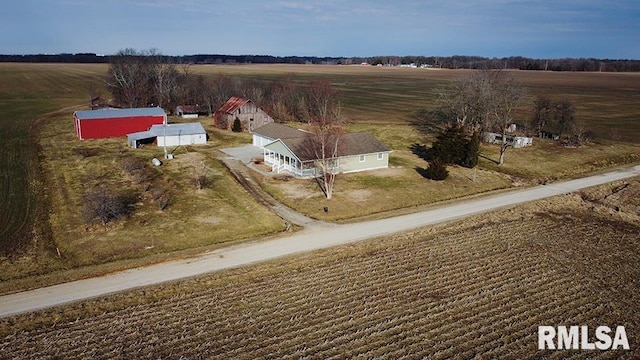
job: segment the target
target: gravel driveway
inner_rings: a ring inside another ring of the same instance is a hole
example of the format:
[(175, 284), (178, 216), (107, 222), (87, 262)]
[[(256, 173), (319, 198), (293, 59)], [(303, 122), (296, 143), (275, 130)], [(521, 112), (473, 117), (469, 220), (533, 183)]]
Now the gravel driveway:
[(331, 224), (327, 227), (309, 227), (300, 232), (267, 241), (248, 243), (221, 249), (193, 258), (162, 263), (142, 268), (133, 269), (106, 275), (3, 296), (0, 297), (0, 317), (27, 312), (131, 289), (204, 274), (219, 270), (233, 268), (286, 256), (378, 237), (479, 214), (498, 209), (512, 206), (572, 192), (585, 188), (628, 178), (640, 176), (640, 166), (636, 166), (580, 179), (516, 190), (505, 193), (457, 203), (421, 212), (384, 219), (344, 225)]
[(252, 158), (263, 158), (263, 151), (262, 149), (252, 145), (245, 145), (245, 146), (221, 149), (222, 152), (233, 157), (242, 161), (243, 163), (248, 164), (250, 163)]

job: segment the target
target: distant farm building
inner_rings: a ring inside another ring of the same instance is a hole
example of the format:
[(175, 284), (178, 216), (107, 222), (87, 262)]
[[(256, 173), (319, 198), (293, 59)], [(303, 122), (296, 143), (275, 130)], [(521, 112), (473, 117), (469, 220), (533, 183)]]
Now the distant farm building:
[(74, 123), (76, 134), (80, 140), (91, 139), (117, 137), (122, 137), (128, 134), (147, 130), (153, 125), (162, 124), (166, 122), (167, 116), (163, 109), (156, 107), (149, 108), (109, 109), (76, 111), (73, 115)]
[(169, 124), (165, 125), (154, 125), (147, 131), (132, 133), (127, 135), (128, 144), (133, 148), (137, 148), (144, 144), (150, 144), (155, 143), (159, 146), (173, 146), (207, 144), (207, 134), (200, 122), (194, 123)]
[(275, 122), (271, 117), (250, 100), (237, 97), (231, 97), (226, 103), (217, 110), (214, 116), (214, 122), (216, 127), (224, 129), (231, 129), (236, 118), (238, 118), (241, 124), (243, 130), (252, 131), (266, 124)]
[(181, 105), (176, 107), (175, 112), (176, 115), (183, 118), (197, 118), (201, 116), (209, 116), (210, 114), (208, 107), (199, 105)]
[[(520, 148), (530, 146), (532, 146), (533, 138), (524, 136), (506, 135), (506, 143), (516, 148)], [(502, 144), (502, 134), (487, 132), (484, 137), (485, 142), (496, 144)]]
[[(296, 129), (280, 124), (268, 124), (254, 131), (253, 144), (263, 148), (264, 164), (271, 166), (273, 172), (277, 173), (286, 172), (301, 178), (315, 177), (320, 175), (319, 164), (320, 159), (315, 158), (308, 149), (309, 143), (316, 135), (306, 131)], [(340, 138), (337, 157), (333, 159), (333, 173), (347, 173), (387, 168), (391, 150), (369, 133), (364, 132), (342, 134)]]

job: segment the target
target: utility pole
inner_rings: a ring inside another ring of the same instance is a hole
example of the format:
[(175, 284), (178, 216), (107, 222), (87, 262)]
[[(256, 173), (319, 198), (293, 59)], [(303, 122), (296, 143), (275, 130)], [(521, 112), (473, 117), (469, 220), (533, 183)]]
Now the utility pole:
[(166, 145), (167, 140), (166, 135), (167, 121), (167, 117), (165, 114), (164, 118), (163, 125), (164, 134), (163, 145), (164, 151), (164, 159), (166, 160), (168, 159), (167, 144)]

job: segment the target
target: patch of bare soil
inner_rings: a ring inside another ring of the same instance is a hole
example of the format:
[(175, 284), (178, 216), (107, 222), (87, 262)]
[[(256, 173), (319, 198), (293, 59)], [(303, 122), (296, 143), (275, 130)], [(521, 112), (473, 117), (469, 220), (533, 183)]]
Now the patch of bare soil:
[(306, 199), (311, 198), (319, 194), (319, 190), (312, 191), (307, 185), (298, 180), (292, 180), (294, 181), (289, 181), (278, 183), (277, 186), (282, 192), (285, 197), (293, 199)]
[(360, 189), (356, 190), (352, 190), (348, 191), (347, 195), (350, 200), (357, 202), (363, 202), (367, 200), (371, 197), (372, 193), (370, 190), (364, 189)]

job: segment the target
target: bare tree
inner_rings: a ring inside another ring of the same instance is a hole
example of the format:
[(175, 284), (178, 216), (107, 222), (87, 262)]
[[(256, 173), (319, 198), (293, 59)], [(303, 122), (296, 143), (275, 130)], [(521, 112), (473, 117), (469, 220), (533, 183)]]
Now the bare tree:
[(157, 100), (157, 104), (159, 107), (168, 106), (172, 108), (177, 105), (178, 81), (178, 73), (175, 67), (175, 65), (161, 62), (159, 62), (154, 65), (153, 73), (154, 77), (153, 81)]
[(238, 84), (239, 90), (242, 96), (247, 99), (251, 99), (256, 105), (261, 106), (264, 101), (264, 91), (260, 84), (254, 80), (246, 80)]
[(162, 107), (176, 105), (178, 92), (178, 73), (174, 64), (165, 62), (163, 56), (155, 49), (139, 52), (133, 49), (124, 49), (112, 57), (106, 82), (116, 102), (126, 107), (134, 107), (147, 106), (152, 103)]
[(492, 110), (494, 128), (501, 132), (502, 138), (498, 163), (500, 165), (504, 165), (504, 158), (507, 148), (512, 145), (507, 139), (508, 128), (513, 122), (513, 113), (524, 93), (523, 87), (510, 76), (503, 75), (504, 73), (498, 70), (493, 70), (496, 74), (493, 89), (492, 103), (489, 105)]
[(553, 107), (551, 99), (546, 96), (538, 95), (534, 101), (532, 115), (530, 122), (532, 126), (540, 136), (544, 130), (546, 125), (553, 116)]
[(106, 81), (113, 97), (116, 102), (126, 107), (137, 107), (146, 103), (147, 96), (146, 75), (147, 71), (142, 60), (142, 54), (133, 49), (126, 49), (118, 52), (115, 56), (111, 57), (111, 61)]
[(571, 101), (567, 99), (562, 99), (555, 101), (545, 96), (538, 96), (534, 101), (531, 123), (536, 129), (541, 136), (545, 130), (553, 133), (560, 137), (567, 132), (575, 130), (576, 126), (576, 111), (575, 107)]
[(571, 127), (572, 132), (575, 143), (576, 146), (580, 146), (585, 143), (589, 141), (590, 136), (591, 132), (587, 130), (584, 120), (578, 120), (574, 121)]
[(454, 120), (460, 126), (467, 126), (473, 117), (473, 101), (471, 100), (473, 97), (473, 88), (470, 86), (469, 79), (462, 79), (454, 82), (454, 86), (452, 92), (440, 92), (440, 100), (444, 105), (445, 110), (448, 114), (449, 118)]
[(266, 107), (271, 115), (279, 122), (299, 121), (304, 122), (308, 121), (307, 109), (305, 95), (298, 85), (296, 75), (292, 73), (288, 73), (280, 76), (275, 79), (269, 84), (266, 92), (267, 96)]
[(564, 132), (566, 132), (572, 129), (576, 122), (575, 115), (576, 111), (574, 105), (570, 100), (566, 99), (562, 99), (555, 103), (555, 120), (557, 128), (558, 134), (561, 138)]
[(492, 120), (491, 117), (495, 113), (494, 109), (495, 105), (496, 87), (500, 79), (500, 71), (480, 70), (467, 77), (456, 81), (454, 84), (452, 91), (443, 91), (440, 96), (441, 101), (447, 114), (450, 119), (449, 124), (456, 124), (468, 128), (469, 130), (481, 132), (486, 131), (491, 127)]
[(310, 119), (309, 121), (310, 129), (313, 135), (306, 138), (303, 147), (308, 154), (308, 157), (315, 159), (321, 173), (320, 175), (321, 185), (327, 199), (332, 198), (336, 174), (339, 170), (337, 161), (343, 132), (343, 119), (340, 113), (340, 108), (337, 101), (337, 93), (328, 81), (321, 80), (311, 82), (309, 87), (308, 98)]
[(452, 94), (445, 94), (442, 98), (450, 117), (451, 121), (460, 126), (464, 126), (471, 132), (480, 133), (491, 130), (496, 131), (502, 134), (502, 140), (498, 164), (503, 165), (505, 153), (510, 144), (507, 140), (507, 130), (513, 121), (513, 113), (523, 94), (523, 88), (510, 76), (500, 70), (480, 70), (475, 72), (470, 76), (455, 83)]
[(214, 92), (211, 94), (214, 101), (214, 108), (216, 109), (223, 105), (230, 97), (234, 96), (237, 92), (238, 86), (237, 81), (225, 74), (219, 73), (212, 81), (211, 86), (211, 90)]

